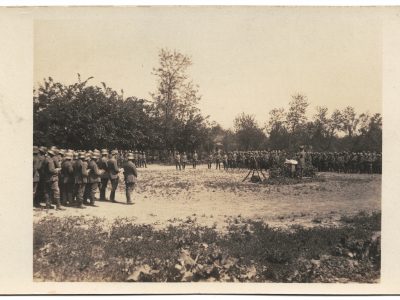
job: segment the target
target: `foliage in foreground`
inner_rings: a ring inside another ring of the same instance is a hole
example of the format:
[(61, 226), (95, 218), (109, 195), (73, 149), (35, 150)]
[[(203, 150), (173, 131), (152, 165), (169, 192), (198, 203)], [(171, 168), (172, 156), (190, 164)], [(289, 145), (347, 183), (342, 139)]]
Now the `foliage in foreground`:
[(231, 220), (226, 233), (219, 233), (214, 228), (203, 227), (196, 224), (189, 218), (178, 226), (170, 226), (165, 229), (156, 229), (150, 225), (141, 225), (133, 224), (127, 219), (118, 219), (109, 227), (105, 226), (104, 220), (96, 218), (87, 219), (83, 217), (47, 218), (34, 225), (34, 279), (46, 281), (156, 281), (160, 282), (195, 281), (259, 282), (376, 282), (380, 275), (380, 212), (370, 215), (362, 214), (352, 217), (344, 217), (342, 226), (326, 228), (322, 227), (306, 228), (297, 226), (289, 230), (271, 228), (263, 222), (238, 219)]

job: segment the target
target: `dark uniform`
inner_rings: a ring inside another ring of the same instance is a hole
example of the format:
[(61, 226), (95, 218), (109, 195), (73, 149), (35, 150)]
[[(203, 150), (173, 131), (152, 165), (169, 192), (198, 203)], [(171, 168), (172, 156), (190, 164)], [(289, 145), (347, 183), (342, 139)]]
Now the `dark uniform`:
[(115, 156), (118, 152), (114, 149), (112, 152), (112, 158), (107, 161), (107, 169), (111, 183), (110, 201), (115, 202), (115, 193), (117, 189), (119, 181), (119, 175), (118, 177), (119, 169)]
[(54, 157), (55, 153), (51, 150), (49, 150), (49, 156), (44, 161), (43, 169), (45, 184), (45, 194), (46, 208), (51, 208), (51, 201), (55, 202), (57, 210), (61, 210), (60, 198), (60, 194), (58, 182), (58, 170), (57, 170)]
[(73, 168), (74, 166), (74, 180), (75, 186), (76, 202), (76, 206), (79, 208), (84, 208), (83, 203), (83, 199), (85, 187), (88, 182), (88, 168), (87, 170), (88, 165), (86, 159), (87, 159), (85, 153), (80, 153), (79, 157), (75, 162)]
[(127, 204), (133, 204), (132, 199), (132, 193), (134, 189), (135, 185), (137, 181), (137, 176), (138, 176), (136, 168), (132, 160), (134, 160), (133, 154), (129, 154), (128, 156), (128, 160), (124, 165), (124, 176), (125, 182), (126, 194)]
[(39, 148), (39, 153), (38, 157), (39, 161), (38, 171), (39, 175), (39, 180), (36, 191), (35, 198), (35, 207), (40, 207), (40, 201), (44, 199), (45, 195), (45, 183), (44, 164), (45, 156), (47, 152), (47, 148), (43, 146)]
[(185, 168), (187, 161), (187, 156), (185, 152), (184, 152), (181, 159), (182, 167), (183, 170), (185, 170)]
[(193, 155), (192, 161), (193, 165), (193, 168), (196, 169), (198, 160), (198, 155), (196, 151), (195, 151)]
[(101, 175), (100, 195), (100, 200), (105, 201), (106, 199), (106, 189), (108, 184), (109, 178), (107, 163), (108, 159), (107, 157), (108, 155), (108, 151), (105, 149), (103, 149), (101, 153), (102, 153), (102, 156), (97, 163), (99, 168), (105, 172)]
[(90, 193), (89, 197), (91, 206), (95, 206), (95, 195), (99, 186), (100, 181), (101, 183), (100, 176), (102, 173), (99, 169), (97, 165), (96, 160), (98, 156), (94, 153), (92, 156), (92, 158), (88, 164), (89, 175), (88, 182)]
[(62, 193), (63, 194), (62, 199), (62, 203), (64, 206), (71, 205), (73, 204), (73, 200), (74, 180), (74, 173), (73, 164), (71, 160), (72, 158), (72, 153), (67, 153), (61, 167), (62, 181), (63, 179), (62, 186), (63, 186)]

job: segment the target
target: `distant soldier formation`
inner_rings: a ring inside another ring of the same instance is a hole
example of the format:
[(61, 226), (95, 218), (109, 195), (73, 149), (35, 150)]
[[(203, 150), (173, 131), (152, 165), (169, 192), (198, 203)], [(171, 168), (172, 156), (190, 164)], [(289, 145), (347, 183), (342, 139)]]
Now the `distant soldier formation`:
[[(116, 202), (116, 193), (122, 172), (125, 184), (126, 204), (134, 204), (132, 195), (136, 184), (138, 175), (137, 168), (147, 168), (147, 161), (145, 152), (112, 150), (111, 152), (106, 149), (83, 151), (65, 150), (54, 147), (49, 148), (33, 146), (33, 202), (35, 207), (42, 207), (40, 202), (44, 202), (46, 208), (51, 208), (55, 205), (56, 210), (62, 210), (66, 207), (86, 208), (86, 206), (96, 206), (96, 193), (99, 192), (99, 201), (105, 201)], [(254, 169), (267, 170), (283, 166), (290, 161), (296, 161), (296, 170), (301, 178), (306, 165), (313, 166), (319, 172), (325, 172), (382, 174), (382, 154), (377, 152), (306, 152), (302, 145), (297, 153), (289, 153), (284, 150), (238, 151), (225, 152), (218, 150), (205, 156), (202, 162), (207, 163), (208, 170), (212, 168), (215, 163), (215, 169), (221, 170), (221, 164), (224, 170), (235, 169)], [(200, 160), (199, 154), (195, 151), (188, 156), (186, 152), (175, 152), (174, 159), (176, 170), (184, 171), (189, 163), (195, 170)], [(107, 187), (110, 187), (109, 198), (106, 198)]]
[[(377, 152), (349, 152), (345, 151), (341, 152), (311, 152), (305, 151), (304, 147), (300, 145), (298, 153), (291, 153), (284, 150), (237, 151), (233, 151), (225, 152), (220, 150), (207, 154), (202, 161), (207, 164), (208, 169), (213, 168), (213, 163), (216, 169), (221, 169), (221, 164), (224, 170), (231, 169), (247, 169), (256, 167), (266, 170), (284, 165), (287, 159), (296, 159), (299, 166), (300, 171), (307, 165), (311, 165), (316, 168), (318, 172), (360, 173), (364, 173), (373, 174), (371, 173), (381, 174), (382, 170), (382, 154)], [(175, 155), (176, 170), (184, 170), (184, 165), (188, 160), (186, 153), (181, 154), (177, 151)], [(197, 152), (192, 155), (193, 162), (193, 169), (199, 160)]]
[(64, 210), (64, 207), (74, 207), (83, 209), (87, 206), (96, 206), (96, 200), (95, 196), (98, 190), (100, 193), (99, 201), (108, 201), (106, 197), (106, 192), (109, 181), (111, 188), (109, 196), (109, 201), (116, 203), (115, 196), (121, 173), (123, 173), (125, 183), (126, 199), (126, 204), (134, 204), (132, 196), (137, 179), (138, 173), (135, 163), (138, 163), (142, 167), (147, 167), (145, 155), (142, 153), (122, 152), (115, 150), (109, 152), (106, 148), (100, 151), (96, 149), (92, 151), (78, 151), (58, 149), (55, 147), (48, 148), (33, 146), (33, 202), (35, 207), (42, 207), (41, 202), (45, 202), (45, 208), (50, 209), (55, 205), (55, 210)]

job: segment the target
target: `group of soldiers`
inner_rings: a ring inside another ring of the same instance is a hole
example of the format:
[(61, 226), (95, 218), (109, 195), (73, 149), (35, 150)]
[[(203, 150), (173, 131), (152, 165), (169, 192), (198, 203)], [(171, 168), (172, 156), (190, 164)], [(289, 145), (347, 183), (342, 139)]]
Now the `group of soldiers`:
[(100, 201), (106, 201), (106, 191), (109, 181), (111, 185), (109, 200), (115, 202), (115, 195), (119, 181), (119, 174), (123, 171), (125, 183), (126, 197), (127, 204), (133, 204), (132, 197), (138, 174), (135, 164), (136, 159), (135, 154), (131, 152), (125, 153), (124, 162), (119, 164), (118, 161), (122, 157), (121, 153), (116, 150), (112, 150), (110, 154), (106, 148), (100, 151), (96, 149), (92, 151), (78, 151), (58, 149), (55, 147), (48, 148), (33, 146), (33, 201), (35, 207), (41, 207), (40, 203), (44, 201), (48, 209), (53, 208), (52, 204), (55, 204), (57, 210), (64, 210), (63, 206), (70, 206), (80, 208), (85, 208), (85, 205), (95, 206), (95, 196), (97, 191), (100, 191)]
[[(189, 162), (188, 156), (187, 156), (186, 152), (183, 152), (182, 155), (178, 152), (176, 152), (174, 156), (175, 166), (176, 166), (176, 170), (185, 170), (186, 166)], [(194, 152), (191, 157), (191, 161), (193, 169), (196, 169), (198, 161), (198, 156), (197, 151), (194, 151)]]
[[(287, 159), (292, 159), (297, 160), (301, 168), (306, 165), (313, 166), (320, 172), (358, 173), (376, 173), (380, 174), (382, 171), (382, 154), (375, 152), (349, 152), (345, 151), (339, 152), (310, 152), (304, 150), (304, 146), (300, 146), (298, 152), (293, 153), (282, 150), (241, 151), (234, 151), (226, 152), (219, 150), (208, 154), (205, 159), (209, 170), (214, 163), (216, 169), (221, 169), (221, 165), (225, 169), (245, 169), (258, 168), (267, 170), (276, 167), (280, 167), (284, 165)], [(178, 152), (175, 155), (176, 170), (184, 169), (187, 162), (192, 161), (194, 169), (200, 159), (196, 151), (189, 159), (185, 152), (181, 156)]]

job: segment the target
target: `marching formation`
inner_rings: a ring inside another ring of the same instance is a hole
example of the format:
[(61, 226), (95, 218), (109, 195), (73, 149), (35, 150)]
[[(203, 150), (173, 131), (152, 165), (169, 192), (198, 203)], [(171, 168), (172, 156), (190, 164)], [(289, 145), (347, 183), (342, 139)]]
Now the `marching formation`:
[(110, 154), (107, 149), (90, 151), (78, 151), (58, 149), (55, 147), (48, 148), (33, 146), (33, 202), (35, 207), (41, 207), (40, 203), (45, 202), (46, 208), (53, 208), (52, 204), (55, 204), (57, 210), (64, 210), (63, 206), (68, 206), (84, 209), (85, 205), (96, 206), (96, 201), (95, 194), (100, 189), (100, 201), (106, 201), (106, 191), (109, 181), (111, 185), (111, 190), (109, 196), (109, 201), (115, 202), (115, 195), (119, 181), (119, 174), (123, 171), (125, 183), (126, 197), (127, 204), (133, 204), (132, 194), (136, 183), (138, 174), (135, 164), (135, 154), (130, 152), (126, 154), (123, 163), (121, 163), (121, 154), (116, 150), (112, 150)]

